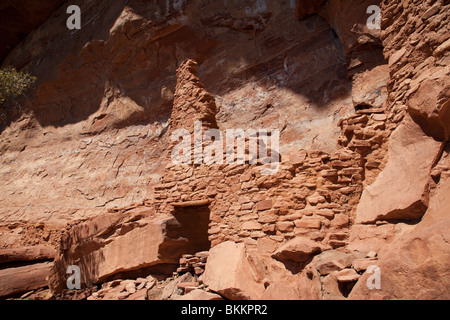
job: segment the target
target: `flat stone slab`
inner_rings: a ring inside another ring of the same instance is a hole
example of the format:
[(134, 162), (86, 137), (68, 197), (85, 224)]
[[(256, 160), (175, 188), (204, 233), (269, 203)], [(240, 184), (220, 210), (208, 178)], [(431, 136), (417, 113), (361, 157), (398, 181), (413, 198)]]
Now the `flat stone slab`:
[(26, 292), (48, 286), (47, 276), (49, 276), (51, 268), (53, 264), (52, 262), (45, 262), (24, 266), (4, 269), (0, 271), (0, 298), (3, 298)]

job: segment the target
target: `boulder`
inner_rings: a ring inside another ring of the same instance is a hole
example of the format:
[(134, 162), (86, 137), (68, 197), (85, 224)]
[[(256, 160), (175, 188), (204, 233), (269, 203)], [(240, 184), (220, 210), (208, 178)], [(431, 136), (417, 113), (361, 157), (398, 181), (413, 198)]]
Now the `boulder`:
[(306, 199), (309, 204), (313, 206), (317, 205), (318, 203), (322, 203), (326, 202), (326, 199), (318, 193), (316, 192), (310, 196), (309, 195)]
[(211, 292), (207, 292), (203, 290), (199, 289), (194, 289), (194, 290), (185, 295), (181, 296), (177, 296), (174, 300), (223, 300), (223, 298), (219, 295)]
[[(316, 11), (329, 22), (328, 23), (332, 26), (340, 40), (346, 53), (357, 53), (364, 52), (364, 49), (371, 52), (359, 55), (361, 62), (370, 66), (370, 60), (377, 59), (375, 47), (379, 42), (379, 34), (380, 30), (367, 28), (367, 20), (370, 15), (366, 14), (369, 6), (380, 3), (369, 0), (361, 0), (356, 2), (343, 0), (329, 0), (320, 8)], [(323, 1), (309, 1), (315, 3), (323, 3)], [(308, 2), (307, 0), (299, 1), (299, 3)], [(373, 50), (368, 50), (369, 47)]]
[(247, 251), (243, 243), (235, 243), (230, 241), (226, 241), (212, 248), (206, 264), (205, 271), (202, 277), (203, 283), (213, 291), (228, 299), (237, 300), (260, 299), (265, 289), (263, 282), (263, 271), (259, 264), (258, 257)]
[(0, 298), (7, 297), (48, 286), (47, 278), (51, 272), (52, 262), (44, 262), (42, 263), (37, 263), (29, 265), (4, 269), (0, 270)]
[(389, 70), (387, 65), (381, 65), (372, 69), (356, 75), (354, 77), (352, 87), (352, 98), (354, 106), (368, 106), (377, 108), (381, 108), (387, 96), (386, 85), (389, 79)]
[(395, 219), (406, 220), (415, 220), (421, 218), (427, 207), (427, 196), (426, 191), (429, 179), (432, 162), (439, 150), (440, 144), (423, 132), (419, 125), (414, 122), (408, 115), (398, 128), (393, 132), (389, 142), (388, 161), (384, 170), (380, 173), (375, 182), (364, 189), (356, 211), (356, 223), (373, 223), (378, 220), (391, 220)]
[(283, 261), (287, 261), (291, 260), (297, 262), (303, 263), (310, 259), (313, 255), (320, 253), (324, 248), (324, 246), (317, 242), (302, 237), (298, 237), (289, 241), (276, 250), (272, 255), (272, 257), (278, 260)]

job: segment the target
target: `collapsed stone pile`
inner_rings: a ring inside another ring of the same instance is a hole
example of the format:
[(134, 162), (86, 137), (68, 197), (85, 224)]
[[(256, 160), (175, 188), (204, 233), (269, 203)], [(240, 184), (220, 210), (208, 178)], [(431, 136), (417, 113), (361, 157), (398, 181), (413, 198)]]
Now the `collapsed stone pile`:
[[(342, 247), (346, 245), (348, 236), (347, 229), (351, 222), (353, 210), (362, 189), (364, 166), (362, 155), (349, 147), (330, 154), (316, 150), (298, 150), (296, 154), (280, 155), (280, 162), (275, 164), (278, 168), (271, 174), (264, 174), (262, 170), (274, 165), (261, 163), (249, 164), (249, 154), (246, 154), (246, 164), (225, 164), (226, 148), (222, 149), (223, 164), (196, 165), (168, 163), (160, 184), (155, 186), (155, 200), (147, 203), (154, 206), (155, 210), (170, 215), (176, 214), (178, 207), (189, 206), (194, 207), (208, 205), (210, 223), (208, 228), (209, 240), (213, 246), (228, 240), (243, 242), (247, 245), (254, 246), (259, 238), (266, 237), (281, 243), (298, 236), (306, 237), (332, 248)], [(188, 60), (181, 65), (178, 75), (181, 79), (183, 89), (176, 92), (177, 100), (182, 105), (189, 100), (191, 95), (203, 90), (194, 74), (188, 76), (195, 71), (184, 66), (194, 63)], [(368, 117), (365, 115), (348, 119), (345, 123), (367, 123)], [(186, 108), (175, 105), (172, 118), (177, 119), (181, 118), (179, 113)], [(191, 132), (194, 125), (192, 120), (182, 123)], [(260, 147), (269, 147), (260, 138), (254, 137)], [(243, 140), (246, 144), (246, 153), (252, 137), (247, 137)], [(215, 116), (210, 112), (216, 108), (206, 108), (208, 117)], [(195, 78), (194, 82), (185, 82), (191, 78)], [(191, 139), (191, 147), (195, 148), (195, 143)], [(374, 121), (383, 121), (379, 116)], [(377, 139), (378, 146), (382, 142)]]
[(180, 265), (175, 272), (178, 274), (182, 274), (188, 272), (193, 273), (198, 276), (202, 274), (204, 271), (207, 259), (209, 255), (209, 251), (201, 251), (203, 252), (198, 252), (194, 254), (185, 254), (181, 257), (179, 261)]

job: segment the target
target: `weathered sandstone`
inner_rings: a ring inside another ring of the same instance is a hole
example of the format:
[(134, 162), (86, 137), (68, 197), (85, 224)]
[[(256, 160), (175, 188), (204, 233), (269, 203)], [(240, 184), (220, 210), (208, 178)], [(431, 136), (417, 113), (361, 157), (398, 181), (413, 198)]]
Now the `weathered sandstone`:
[[(74, 0), (82, 9), (82, 30), (66, 30), (66, 3), (51, 13), (47, 10), (58, 2), (11, 11), (11, 3), (0, 3), (0, 16), (11, 13), (6, 22), (36, 13), (36, 18), (23, 28), (5, 28), (4, 43), (18, 43), (12, 34), (25, 39), (13, 48), (1, 51), (2, 67), (9, 65), (37, 76), (38, 82), (12, 105), (0, 107), (0, 297), (26, 299), (151, 300), (210, 299), (447, 299), (450, 295), (448, 225), (450, 166), (448, 140), (450, 135), (448, 1), (383, 0), (273, 1), (138, 1)], [(200, 136), (211, 128), (225, 136), (227, 130), (243, 129), (247, 137), (236, 143)], [(80, 266), (82, 289), (70, 291), (66, 286), (68, 266)], [(173, 161), (180, 141), (172, 136), (181, 131), (187, 136), (188, 162)], [(368, 28), (369, 5), (381, 7), (380, 29)], [(367, 285), (375, 267), (382, 273), (379, 289)], [(233, 150), (236, 162), (225, 161)], [(14, 8), (23, 8), (27, 2), (20, 0)], [(249, 154), (256, 146), (262, 155)]]

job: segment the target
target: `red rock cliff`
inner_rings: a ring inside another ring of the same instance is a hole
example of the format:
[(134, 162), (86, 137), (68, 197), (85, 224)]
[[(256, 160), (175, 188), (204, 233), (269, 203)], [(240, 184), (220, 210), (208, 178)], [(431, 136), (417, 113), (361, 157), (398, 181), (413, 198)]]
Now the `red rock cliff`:
[[(450, 248), (448, 244), (450, 167), (448, 140), (450, 130), (448, 1), (284, 1), (183, 1), (169, 2), (72, 0), (82, 9), (82, 29), (67, 30), (65, 4), (7, 54), (2, 65), (12, 65), (39, 77), (36, 86), (10, 108), (2, 107), (0, 146), (0, 256), (5, 267), (0, 270), (0, 297), (15, 296), (49, 285), (52, 291), (33, 292), (29, 297), (69, 298), (63, 292), (68, 265), (80, 265), (84, 292), (72, 298), (161, 299), (190, 298), (209, 299), (449, 299)], [(272, 175), (262, 175), (263, 161), (228, 164), (173, 164), (170, 159), (172, 131), (183, 128), (193, 133), (193, 122), (201, 119), (205, 129), (279, 129), (279, 169)], [(368, 6), (380, 6), (381, 30), (367, 28)], [(381, 287), (371, 288), (366, 283), (373, 274), (372, 264), (381, 271)], [(53, 247), (58, 253), (34, 259), (35, 246)], [(10, 263), (20, 261), (30, 280)], [(175, 270), (179, 278), (167, 278)]]

